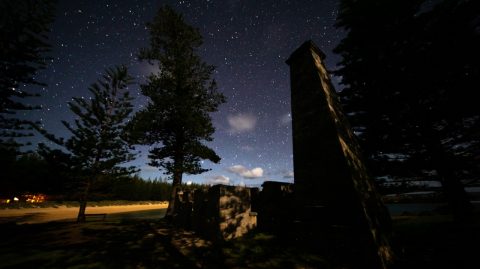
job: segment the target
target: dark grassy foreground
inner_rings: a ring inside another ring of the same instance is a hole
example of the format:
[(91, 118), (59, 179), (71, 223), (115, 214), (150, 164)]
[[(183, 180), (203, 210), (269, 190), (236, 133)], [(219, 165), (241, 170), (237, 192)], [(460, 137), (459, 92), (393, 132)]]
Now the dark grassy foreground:
[(454, 269), (467, 268), (480, 268), (480, 216), (478, 216), (469, 224), (458, 225), (453, 222), (451, 217), (447, 215), (432, 215), (430, 216), (407, 216), (397, 218), (394, 222), (394, 244), (397, 256), (397, 265), (393, 268), (446, 268)]
[[(54, 222), (42, 224), (18, 225), (12, 223), (0, 225), (0, 268), (344, 268), (346, 261), (326, 262), (331, 260), (309, 248), (286, 242), (267, 234), (251, 234), (242, 239), (224, 243), (213, 243), (197, 237), (192, 233), (173, 229), (164, 221), (140, 220), (128, 220), (110, 221), (92, 221), (85, 224)], [(399, 260), (394, 268), (479, 268), (480, 248), (480, 227), (479, 222), (459, 228), (452, 223), (448, 216), (438, 215), (434, 216), (407, 216), (396, 219), (394, 228), (395, 232), (394, 242)]]

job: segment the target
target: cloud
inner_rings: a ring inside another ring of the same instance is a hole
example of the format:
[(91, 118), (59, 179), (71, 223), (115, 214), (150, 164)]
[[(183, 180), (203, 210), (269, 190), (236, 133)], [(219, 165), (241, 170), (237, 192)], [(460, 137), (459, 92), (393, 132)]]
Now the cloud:
[(290, 124), (292, 120), (291, 113), (287, 113), (283, 115), (282, 115), (279, 120), (281, 125), (288, 125)]
[(230, 183), (230, 178), (222, 175), (219, 175), (215, 176), (209, 177), (207, 183), (210, 184), (214, 185), (217, 184), (222, 184), (226, 185)]
[(256, 125), (257, 121), (256, 117), (250, 114), (239, 114), (235, 115), (228, 115), (227, 118), (228, 123), (230, 127), (229, 131), (232, 133), (241, 133), (250, 131), (254, 129)]
[(236, 174), (246, 179), (252, 179), (259, 178), (263, 177), (263, 173), (264, 173), (263, 169), (259, 167), (254, 168), (250, 170), (245, 167), (241, 165), (236, 165), (229, 167), (227, 170), (232, 173)]
[(150, 74), (155, 73), (159, 73), (160, 71), (160, 70), (157, 64), (149, 64), (148, 62), (144, 61), (140, 63), (138, 67), (137, 67), (141, 74), (149, 75)]
[(159, 170), (159, 168), (148, 165), (145, 165), (141, 167), (141, 170), (147, 172), (158, 172)]
[(292, 171), (286, 171), (283, 175), (284, 178), (294, 178), (294, 172)]

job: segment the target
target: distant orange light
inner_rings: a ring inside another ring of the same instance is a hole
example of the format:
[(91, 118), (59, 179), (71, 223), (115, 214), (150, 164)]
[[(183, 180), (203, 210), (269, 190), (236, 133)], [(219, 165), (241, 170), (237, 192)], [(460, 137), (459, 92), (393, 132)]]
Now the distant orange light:
[(26, 195), (22, 195), (25, 199), (26, 202), (31, 203), (41, 203), (45, 202), (46, 198), (46, 195), (42, 194), (24, 194)]

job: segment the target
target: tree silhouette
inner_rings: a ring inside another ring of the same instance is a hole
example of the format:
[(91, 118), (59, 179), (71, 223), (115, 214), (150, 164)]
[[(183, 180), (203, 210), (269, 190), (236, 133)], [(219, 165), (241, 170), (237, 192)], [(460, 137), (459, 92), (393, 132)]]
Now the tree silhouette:
[(209, 113), (217, 111), (219, 105), (225, 101), (223, 94), (216, 92), (216, 82), (211, 78), (214, 67), (203, 62), (197, 54), (196, 50), (202, 43), (202, 38), (198, 30), (185, 23), (183, 17), (175, 12), (172, 8), (165, 6), (160, 9), (152, 21), (146, 25), (150, 32), (150, 47), (141, 50), (139, 58), (158, 65), (159, 71), (148, 76), (147, 83), (141, 86), (142, 93), (150, 99), (146, 108), (135, 115), (133, 123), (138, 143), (154, 146), (149, 153), (150, 165), (164, 169), (165, 174), (171, 175), (173, 180), (170, 201), (166, 216), (171, 217), (175, 210), (175, 195), (182, 181), (182, 173), (197, 174), (208, 171), (201, 166), (200, 160), (207, 159), (216, 163), (220, 161), (220, 157), (211, 149), (204, 145), (203, 141), (212, 141), (214, 130)]
[(16, 114), (20, 111), (26, 111), (39, 108), (23, 103), (23, 98), (38, 96), (23, 89), (26, 85), (45, 85), (34, 78), (38, 71), (45, 68), (48, 60), (45, 54), (50, 51), (50, 46), (47, 42), (47, 35), (50, 30), (50, 25), (54, 18), (54, 1), (50, 0), (1, 0), (0, 5), (0, 150), (2, 155), (17, 155), (20, 144), (13, 138), (33, 135), (27, 129), (31, 129), (29, 121), (19, 119)]
[(128, 91), (128, 86), (132, 80), (128, 73), (127, 68), (123, 66), (107, 69), (102, 79), (91, 85), (89, 90), (93, 96), (89, 98), (75, 98), (69, 104), (71, 110), (77, 117), (73, 126), (67, 122), (63, 122), (72, 135), (64, 144), (71, 155), (70, 162), (72, 171), (75, 175), (78, 185), (80, 207), (77, 220), (81, 222), (85, 220), (85, 211), (89, 193), (95, 183), (104, 176), (121, 176), (130, 174), (135, 171), (133, 167), (118, 166), (132, 160), (134, 156), (131, 152), (131, 148), (126, 141), (125, 127), (130, 117), (132, 111), (131, 98)]
[(40, 142), (37, 149), (37, 153), (42, 159), (46, 166), (47, 175), (42, 181), (43, 188), (42, 192), (49, 194), (59, 195), (62, 197), (70, 199), (75, 196), (76, 191), (76, 182), (74, 180), (75, 173), (71, 169), (71, 155), (60, 149), (53, 149)]
[[(446, 0), (433, 4), (425, 0), (409, 1), (364, 1), (342, 0), (337, 25), (348, 31), (346, 37), (335, 50), (344, 57), (336, 74), (341, 75), (346, 88), (342, 93), (344, 103), (353, 124), (360, 128), (363, 147), (373, 169), (378, 175), (389, 174), (398, 177), (424, 176), (425, 172), (432, 173), (441, 181), (456, 219), (462, 220), (471, 213), (471, 207), (459, 177), (461, 171), (466, 170), (461, 159), (472, 163), (475, 156), (479, 155), (479, 122), (480, 116), (475, 96), (480, 83), (479, 70), (480, 59), (476, 48), (480, 45), (479, 24), (479, 1), (460, 1)], [(398, 165), (392, 165), (396, 160)]]

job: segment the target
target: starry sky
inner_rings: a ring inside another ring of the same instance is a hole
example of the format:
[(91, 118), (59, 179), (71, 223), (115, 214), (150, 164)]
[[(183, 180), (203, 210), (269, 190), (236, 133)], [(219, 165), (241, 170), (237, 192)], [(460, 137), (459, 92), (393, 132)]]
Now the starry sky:
[[(216, 131), (213, 142), (208, 143), (222, 159), (218, 165), (205, 161), (203, 166), (212, 170), (200, 175), (184, 175), (184, 182), (238, 184), (258, 187), (265, 180), (293, 182), (289, 68), (285, 61), (293, 51), (305, 41), (311, 39), (325, 52), (327, 69), (335, 69), (340, 57), (331, 52), (343, 36), (342, 32), (334, 27), (338, 4), (336, 0), (198, 0), (194, 1), (102, 0), (70, 1), (58, 0), (56, 16), (49, 39), (53, 49), (50, 54), (52, 59), (47, 68), (38, 73), (37, 79), (48, 84), (45, 88), (32, 88), (43, 96), (29, 99), (30, 103), (43, 105), (43, 109), (24, 116), (41, 121), (45, 129), (61, 137), (68, 137), (69, 133), (60, 120), (74, 121), (66, 103), (73, 97), (89, 97), (88, 86), (101, 76), (106, 68), (121, 64), (127, 65), (137, 84), (129, 88), (136, 98), (134, 102), (136, 111), (143, 108), (148, 100), (139, 93), (139, 86), (155, 68), (147, 63), (138, 61), (137, 56), (140, 48), (147, 47), (149, 36), (144, 24), (151, 20), (161, 5), (168, 4), (183, 15), (186, 21), (199, 29), (205, 41), (198, 52), (204, 61), (217, 67), (214, 75), (220, 90), (227, 97), (227, 101), (212, 117)], [(145, 179), (165, 177), (157, 168), (148, 166), (147, 147), (138, 147), (140, 153), (132, 164), (140, 169), (139, 175)], [(35, 136), (32, 142), (47, 142), (40, 136)], [(338, 82), (334, 77), (334, 85)]]

